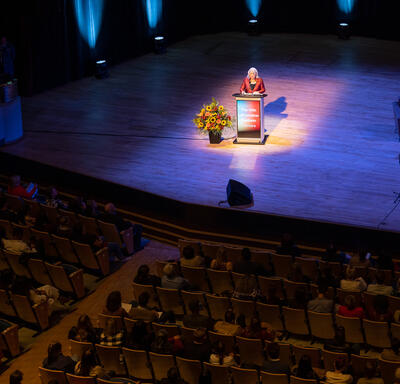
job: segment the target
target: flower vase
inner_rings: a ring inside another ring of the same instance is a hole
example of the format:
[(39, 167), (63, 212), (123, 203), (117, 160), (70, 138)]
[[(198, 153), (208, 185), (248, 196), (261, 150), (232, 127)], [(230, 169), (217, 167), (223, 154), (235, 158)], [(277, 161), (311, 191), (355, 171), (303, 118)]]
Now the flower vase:
[(221, 131), (209, 131), (209, 138), (210, 144), (219, 144), (221, 141)]

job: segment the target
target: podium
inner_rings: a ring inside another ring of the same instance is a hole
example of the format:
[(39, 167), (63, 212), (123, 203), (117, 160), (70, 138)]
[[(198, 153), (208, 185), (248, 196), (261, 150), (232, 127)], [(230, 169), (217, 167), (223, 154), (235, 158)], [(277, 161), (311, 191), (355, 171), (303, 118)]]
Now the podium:
[(243, 95), (238, 93), (232, 95), (236, 101), (237, 132), (237, 137), (234, 142), (234, 144), (240, 144), (244, 143), (249, 144), (265, 144), (266, 138), (264, 131), (263, 116), (264, 118), (264, 99), (268, 94), (260, 94), (256, 95), (250, 94)]

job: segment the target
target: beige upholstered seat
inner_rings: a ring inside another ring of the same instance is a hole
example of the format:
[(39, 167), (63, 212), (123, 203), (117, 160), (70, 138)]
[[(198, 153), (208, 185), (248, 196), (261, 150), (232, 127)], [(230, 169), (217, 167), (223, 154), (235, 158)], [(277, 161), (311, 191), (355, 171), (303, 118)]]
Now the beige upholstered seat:
[(290, 376), (290, 384), (318, 384), (318, 381), (313, 379), (304, 379), (293, 376)]
[(223, 384), (230, 384), (231, 382), (231, 376), (229, 368), (226, 366), (220, 365), (216, 365), (205, 362), (203, 362), (203, 366), (205, 371), (210, 373), (211, 377), (212, 383)]
[(185, 308), (187, 314), (191, 312), (190, 311), (189, 306), (190, 302), (197, 300), (201, 303), (201, 309), (199, 313), (206, 316), (209, 316), (208, 306), (203, 292), (198, 292), (186, 291), (182, 290), (181, 292), (181, 296), (183, 300)]
[(388, 361), (382, 359), (378, 359), (378, 367), (385, 384), (392, 384), (394, 381), (395, 377), (395, 373), (398, 368), (400, 368), (400, 362), (396, 362)]
[(319, 267), (320, 271), (324, 271), (322, 270), (329, 268), (331, 271), (333, 276), (334, 276), (338, 279), (340, 279), (342, 276), (343, 271), (342, 268), (342, 264), (338, 262), (329, 262), (320, 260), (319, 263)]
[(264, 358), (264, 350), (262, 342), (260, 339), (251, 339), (240, 337), (236, 337), (236, 341), (239, 351), (241, 364), (248, 364), (260, 366), (263, 364)]
[(80, 262), (75, 251), (72, 246), (72, 244), (70, 240), (66, 238), (54, 235), (51, 235), (54, 243), (59, 254), (62, 259), (67, 263), (77, 264)]
[(44, 204), (40, 204), (42, 210), (45, 214), (47, 218), (47, 219), (51, 225), (55, 226), (57, 225), (58, 215), (58, 211), (56, 207), (52, 207), (48, 205)]
[(260, 375), (262, 384), (266, 384), (270, 383), (277, 384), (287, 384), (289, 383), (289, 379), (288, 375), (284, 374), (268, 373), (269, 372), (260, 371)]
[(386, 322), (379, 322), (363, 319), (362, 322), (365, 335), (366, 344), (367, 344), (373, 347), (380, 348), (390, 348), (391, 344), (389, 333), (389, 324)]
[(232, 297), (231, 302), (233, 308), (233, 312), (238, 316), (241, 314), (245, 315), (246, 324), (249, 325), (253, 316), (255, 316), (255, 301), (240, 300), (233, 298)]
[(362, 306), (363, 302), (362, 301), (362, 293), (359, 291), (354, 291), (344, 290), (339, 288), (338, 287), (336, 291), (337, 293), (337, 299), (340, 304), (344, 305), (345, 303), (345, 298), (350, 295), (354, 296), (356, 303), (355, 301), (355, 306), (358, 307), (358, 306)]
[(282, 279), (276, 277), (270, 278), (259, 276), (258, 277), (258, 281), (260, 289), (262, 295), (268, 298), (269, 296), (269, 292), (270, 290), (274, 290), (276, 292), (276, 296), (280, 298), (280, 299), (284, 299), (285, 297), (282, 283)]
[(110, 271), (109, 258), (108, 249), (104, 248), (95, 253), (94, 253), (89, 245), (72, 241), (73, 247), (77, 254), (82, 265), (87, 268), (95, 270), (99, 270), (103, 275), (108, 275)]
[(118, 316), (112, 316), (106, 315), (102, 313), (98, 313), (99, 326), (101, 329), (105, 329), (106, 327), (106, 323), (108, 319), (113, 319), (115, 322), (116, 327), (117, 331), (124, 329), (124, 323), (122, 317)]
[(292, 257), (290, 256), (284, 255), (272, 254), (272, 262), (274, 267), (275, 273), (275, 275), (280, 277), (287, 278), (289, 274), (290, 270), (290, 266), (292, 265)]
[(156, 260), (156, 269), (157, 277), (158, 275), (161, 279), (163, 276), (163, 270), (166, 265), (170, 263), (174, 265), (176, 271), (179, 271), (179, 266), (176, 262), (172, 262), (161, 260)]
[(96, 384), (96, 378), (92, 377), (79, 376), (66, 373), (67, 380), (69, 384)]
[(186, 267), (181, 265), (181, 271), (184, 278), (188, 280), (191, 286), (192, 287), (196, 290), (207, 292), (211, 291), (210, 290), (206, 269), (202, 267)]
[(48, 384), (49, 381), (54, 380), (59, 384), (67, 384), (67, 380), (64, 371), (52, 370), (41, 367), (39, 367), (39, 374), (42, 384)]
[(161, 324), (154, 322), (153, 321), (152, 326), (155, 333), (162, 329), (166, 331), (168, 333), (168, 337), (172, 337), (176, 336), (180, 334), (180, 329), (177, 325), (167, 324)]
[(312, 337), (318, 339), (333, 339), (335, 334), (334, 329), (333, 319), (331, 313), (321, 313), (310, 311), (308, 311), (308, 318)]
[(283, 281), (283, 285), (286, 297), (289, 301), (295, 299), (295, 294), (298, 289), (302, 289), (306, 292), (308, 292), (309, 288), (308, 283), (296, 282), (284, 279)]
[(222, 334), (220, 333), (209, 331), (208, 333), (209, 339), (211, 344), (221, 341), (225, 348), (225, 353), (229, 353), (234, 352), (235, 345), (235, 341), (234, 336)]
[(148, 306), (151, 307), (155, 307), (159, 308), (160, 306), (156, 292), (153, 286), (151, 285), (145, 285), (139, 284), (132, 282), (133, 292), (134, 297), (137, 302), (141, 293), (147, 292), (149, 295), (149, 299)]
[(123, 355), (125, 359), (126, 364), (129, 376), (142, 380), (152, 380), (152, 373), (149, 361), (148, 360), (147, 352), (142, 350), (137, 350), (125, 348), (122, 348)]
[[(292, 359), (291, 344), (287, 343), (279, 342), (278, 344), (280, 349), (279, 356), (280, 361), (285, 364), (289, 366), (293, 365), (292, 364)], [(264, 341), (265, 345), (266, 350), (271, 342), (266, 340)]]
[(9, 353), (11, 357), (13, 357), (17, 356), (20, 352), (21, 351), (19, 342), (18, 329), (18, 325), (14, 324), (11, 324), (10, 326), (1, 332), (0, 341), (0, 349), (4, 351), (5, 349)]
[(350, 358), (350, 360), (353, 372), (355, 377), (363, 377), (365, 372), (365, 368), (367, 363), (372, 363), (377, 366), (377, 359), (375, 358), (370, 357), (366, 356), (361, 356), (352, 354)]
[(77, 214), (74, 212), (66, 210), (59, 208), (58, 210), (59, 216), (64, 216), (68, 217), (69, 220), (72, 225), (75, 225), (78, 221)]
[(9, 296), (8, 295), (7, 291), (0, 289), (0, 313), (11, 317), (16, 317), (17, 315), (15, 309)]
[(258, 314), (259, 318), (261, 322), (265, 322), (271, 324), (272, 328), (280, 331), (284, 330), (284, 324), (283, 324), (279, 306), (277, 305), (270, 305), (257, 302), (256, 305), (256, 310)]
[(303, 355), (307, 355), (310, 357), (313, 369), (314, 368), (320, 368), (321, 366), (321, 360), (320, 349), (316, 348), (299, 346), (300, 345), (292, 345), (292, 348), (293, 354), (295, 358), (296, 364), (300, 361), (300, 359)]
[(32, 278), (31, 274), (29, 270), (25, 265), (20, 262), (20, 255), (16, 253), (10, 252), (6, 250), (3, 250), (3, 253), (7, 261), (15, 275), (23, 277)]
[(189, 384), (199, 384), (199, 379), (202, 373), (202, 369), (201, 362), (197, 360), (191, 360), (182, 358), (177, 356), (176, 359), (176, 363), (181, 379), (182, 379)]
[(122, 248), (126, 248), (128, 255), (132, 254), (134, 250), (133, 241), (133, 228), (129, 227), (128, 229), (124, 230), (119, 233), (117, 228), (115, 224), (103, 222), (104, 221), (98, 221), (98, 224), (103, 235), (107, 242), (113, 242), (118, 244)]
[(190, 328), (183, 326), (181, 326), (180, 329), (181, 336), (185, 344), (186, 343), (190, 343), (192, 342), (194, 338), (193, 334), (195, 330), (194, 328)]
[(52, 239), (49, 233), (47, 232), (39, 231), (31, 227), (30, 232), (31, 230), (31, 235), (37, 239), (38, 240), (42, 240), (45, 250), (47, 256), (57, 258), (58, 254), (56, 249), (52, 241)]
[(217, 253), (219, 249), (222, 245), (217, 243), (211, 243), (203, 242), (201, 245), (201, 249), (204, 256), (205, 257), (211, 260), (216, 258)]
[[(392, 270), (388, 270), (380, 269), (378, 270), (382, 273), (383, 271), (384, 279), (384, 284), (390, 286), (392, 286), (393, 277), (393, 273)], [(376, 268), (369, 267), (368, 270), (368, 277), (370, 280), (371, 281), (375, 281), (378, 269)]]
[(301, 268), (303, 274), (311, 280), (309, 281), (316, 281), (316, 280), (318, 276), (318, 267), (317, 260), (314, 258), (296, 257), (295, 262), (299, 264)]
[(241, 260), (241, 256), (243, 248), (242, 247), (238, 247), (224, 246), (225, 253), (228, 261), (232, 262), (233, 264)]
[(345, 338), (346, 342), (351, 343), (364, 343), (364, 335), (363, 335), (361, 319), (357, 318), (346, 317), (338, 315), (336, 315), (336, 322), (337, 326), (343, 326), (345, 330)]
[(88, 217), (83, 215), (78, 214), (78, 218), (81, 222), (84, 228), (85, 232), (85, 233), (97, 236), (100, 232), (96, 219), (92, 217)]
[(31, 258), (32, 259), (29, 259), (27, 264), (33, 278), (39, 283), (43, 285), (53, 285), (53, 283), (49, 275), (44, 262), (43, 260)]
[(207, 269), (207, 273), (213, 293), (215, 294), (219, 294), (228, 293), (233, 291), (233, 286), (230, 274), (228, 271), (222, 271), (210, 269)]
[(51, 264), (46, 262), (45, 265), (48, 271), (55, 286), (62, 291), (74, 294), (77, 298), (81, 298), (85, 296), (85, 290), (83, 276), (83, 270), (79, 269), (69, 274), (65, 270), (62, 265), (58, 264)]
[(101, 364), (106, 371), (114, 371), (118, 375), (126, 375), (125, 365), (121, 363), (120, 359), (121, 349), (120, 347), (109, 346), (105, 346), (98, 344), (95, 345), (96, 352)]
[(252, 261), (260, 265), (266, 269), (267, 270), (269, 270), (272, 263), (271, 260), (272, 259), (271, 252), (265, 251), (261, 251), (253, 250), (255, 251), (251, 251), (252, 258), (251, 256)]
[(396, 311), (396, 310), (400, 310), (400, 297), (392, 296), (388, 296), (389, 306), (389, 310), (393, 313), (397, 312)]
[(231, 371), (233, 380), (234, 383), (247, 384), (258, 384), (259, 382), (259, 376), (257, 370), (253, 369), (246, 369), (235, 367), (231, 367)]
[(47, 329), (49, 325), (49, 312), (47, 303), (36, 304), (32, 305), (28, 297), (20, 295), (11, 294), (11, 299), (14, 305), (16, 311), (19, 317), (23, 320), (38, 327), (42, 330)]
[(175, 363), (174, 356), (172, 355), (167, 355), (150, 352), (149, 354), (149, 358), (152, 366), (154, 377), (155, 380), (160, 380), (167, 377), (168, 370), (173, 367), (175, 367)]
[(171, 289), (156, 287), (157, 294), (160, 302), (161, 308), (164, 312), (173, 311), (175, 315), (184, 315), (183, 302), (179, 294), (179, 290), (175, 289)]
[(29, 208), (29, 215), (33, 217), (37, 218), (40, 216), (41, 212), (41, 207), (38, 201), (30, 199), (24, 198), (23, 197), (24, 204), (28, 206)]
[(324, 349), (321, 350), (321, 355), (324, 366), (324, 369), (327, 370), (333, 371), (334, 369), (334, 361), (338, 358), (344, 359), (348, 364), (348, 354), (346, 353), (341, 353), (328, 351)]
[(69, 339), (70, 348), (70, 352), (72, 356), (77, 356), (79, 360), (80, 360), (85, 351), (89, 350), (90, 349), (94, 349), (92, 343), (88, 342), (84, 342), (78, 341), (71, 339)]
[(3, 228), (5, 232), (6, 236), (6, 238), (11, 239), (12, 237), (12, 229), (11, 222), (7, 220), (1, 219), (0, 220), (0, 228)]
[(22, 241), (23, 241), (28, 244), (29, 244), (31, 235), (31, 230), (29, 226), (27, 225), (23, 225), (17, 224), (12, 222), (11, 224), (13, 231), (13, 233), (15, 229), (19, 229), (22, 233)]
[(230, 308), (230, 302), (229, 298), (206, 294), (206, 298), (210, 313), (211, 318), (215, 320), (224, 320), (226, 311)]
[(300, 309), (295, 309), (287, 307), (282, 307), (282, 311), (284, 319), (286, 331), (290, 334), (303, 335), (309, 335), (309, 331), (307, 323), (306, 314), (304, 310)]

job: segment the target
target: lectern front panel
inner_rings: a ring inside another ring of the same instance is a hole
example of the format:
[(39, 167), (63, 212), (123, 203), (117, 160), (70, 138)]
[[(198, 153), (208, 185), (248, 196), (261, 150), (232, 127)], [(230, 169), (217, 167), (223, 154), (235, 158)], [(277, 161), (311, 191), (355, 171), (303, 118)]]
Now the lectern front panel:
[(238, 136), (242, 138), (249, 138), (260, 139), (260, 123), (261, 119), (260, 102), (259, 100), (237, 100), (237, 116)]

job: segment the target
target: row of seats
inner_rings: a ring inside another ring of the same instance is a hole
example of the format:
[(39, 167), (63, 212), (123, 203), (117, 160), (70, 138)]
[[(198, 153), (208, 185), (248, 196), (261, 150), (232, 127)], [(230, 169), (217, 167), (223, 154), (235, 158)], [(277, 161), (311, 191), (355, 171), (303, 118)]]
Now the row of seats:
[(10, 325), (0, 333), (0, 351), (7, 357), (12, 358), (18, 355), (21, 351), (19, 342), (18, 329), (18, 325), (10, 323), (7, 321)]

